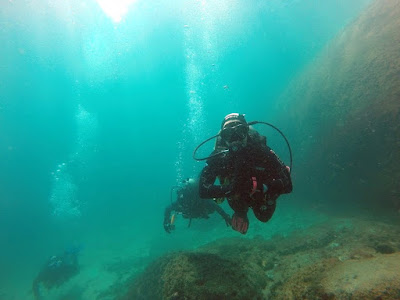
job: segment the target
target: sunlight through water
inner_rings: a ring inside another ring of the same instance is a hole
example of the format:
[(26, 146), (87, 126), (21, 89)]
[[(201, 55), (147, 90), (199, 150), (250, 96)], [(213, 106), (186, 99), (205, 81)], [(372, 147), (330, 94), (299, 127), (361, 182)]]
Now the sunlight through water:
[(122, 19), (127, 13), (129, 9), (129, 7), (137, 0), (97, 0), (97, 2), (107, 16), (111, 18), (115, 23), (119, 23)]

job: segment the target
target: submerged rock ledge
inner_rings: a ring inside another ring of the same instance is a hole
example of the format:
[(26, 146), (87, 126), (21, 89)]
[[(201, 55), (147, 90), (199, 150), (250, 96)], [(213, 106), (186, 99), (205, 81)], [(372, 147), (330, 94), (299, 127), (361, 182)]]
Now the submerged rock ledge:
[(269, 240), (261, 238), (248, 239), (244, 238), (232, 238), (222, 239), (206, 245), (195, 251), (188, 251), (168, 254), (149, 265), (142, 274), (112, 287), (107, 294), (119, 300), (136, 299), (400, 299), (400, 239), (400, 226), (358, 219), (341, 219), (313, 226), (307, 230), (295, 232), (287, 237), (277, 236)]

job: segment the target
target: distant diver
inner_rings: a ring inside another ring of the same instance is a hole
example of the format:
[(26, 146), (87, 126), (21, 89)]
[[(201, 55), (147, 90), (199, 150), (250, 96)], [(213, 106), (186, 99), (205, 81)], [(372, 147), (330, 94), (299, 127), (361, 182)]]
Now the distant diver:
[[(256, 218), (262, 222), (267, 222), (272, 216), (275, 210), (277, 198), (281, 195), (292, 191), (292, 183), (290, 173), (292, 165), (292, 159), (290, 146), (286, 138), (280, 130), (268, 123), (255, 121), (247, 123), (243, 114), (231, 113), (224, 118), (219, 133), (203, 142), (194, 150), (193, 157), (197, 160), (207, 160), (207, 165), (203, 168), (200, 178), (199, 192), (201, 198), (213, 198), (220, 204), (226, 197), (230, 206), (234, 211), (232, 218), (232, 228), (245, 235), (249, 227), (249, 221), (247, 215), (248, 209), (252, 208)], [(273, 127), (283, 136), (289, 148), (290, 156), (290, 167), (285, 165), (278, 157), (273, 150), (267, 146), (266, 137), (261, 135), (250, 126), (258, 123), (266, 124)], [(215, 149), (208, 158), (198, 158), (195, 155), (200, 146), (216, 137)], [(218, 177), (220, 185), (214, 184)]]
[(172, 197), (173, 190), (176, 190), (177, 197), (176, 201), (173, 202), (165, 208), (164, 219), (163, 225), (166, 232), (169, 233), (176, 228), (174, 224), (176, 214), (182, 214), (183, 218), (189, 219), (189, 227), (191, 224), (191, 220), (195, 218), (209, 218), (209, 215), (215, 212), (215, 211), (219, 213), (225, 221), (227, 226), (230, 226), (231, 221), (229, 215), (221, 207), (211, 200), (204, 200), (199, 197), (199, 188), (198, 181), (192, 178), (189, 178), (183, 181), (183, 185), (178, 187), (173, 187), (171, 190), (171, 199)]
[(47, 261), (34, 280), (32, 286), (32, 290), (34, 295), (34, 299), (37, 300), (43, 299), (41, 297), (41, 291), (42, 287), (49, 289), (60, 286), (61, 285), (74, 276), (79, 273), (78, 255), (81, 249), (80, 247), (72, 247), (66, 250), (65, 250), (63, 254), (55, 256), (53, 256)]

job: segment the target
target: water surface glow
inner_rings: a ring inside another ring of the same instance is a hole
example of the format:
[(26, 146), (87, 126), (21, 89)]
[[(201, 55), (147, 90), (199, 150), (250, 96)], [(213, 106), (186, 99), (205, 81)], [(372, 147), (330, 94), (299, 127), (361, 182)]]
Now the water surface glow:
[(119, 23), (127, 13), (130, 7), (137, 0), (97, 0), (97, 2), (107, 16), (111, 18), (115, 23)]

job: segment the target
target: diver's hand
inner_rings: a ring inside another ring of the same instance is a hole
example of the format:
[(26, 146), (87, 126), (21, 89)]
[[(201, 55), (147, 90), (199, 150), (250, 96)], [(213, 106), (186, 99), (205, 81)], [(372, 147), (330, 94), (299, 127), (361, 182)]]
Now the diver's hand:
[(164, 228), (167, 233), (171, 233), (172, 230), (174, 230), (174, 225), (173, 225), (169, 222), (165, 222), (164, 224)]
[(277, 194), (281, 194), (284, 188), (284, 186), (282, 180), (278, 179), (279, 180), (274, 180), (268, 184), (268, 187), (267, 192), (272, 195)]

